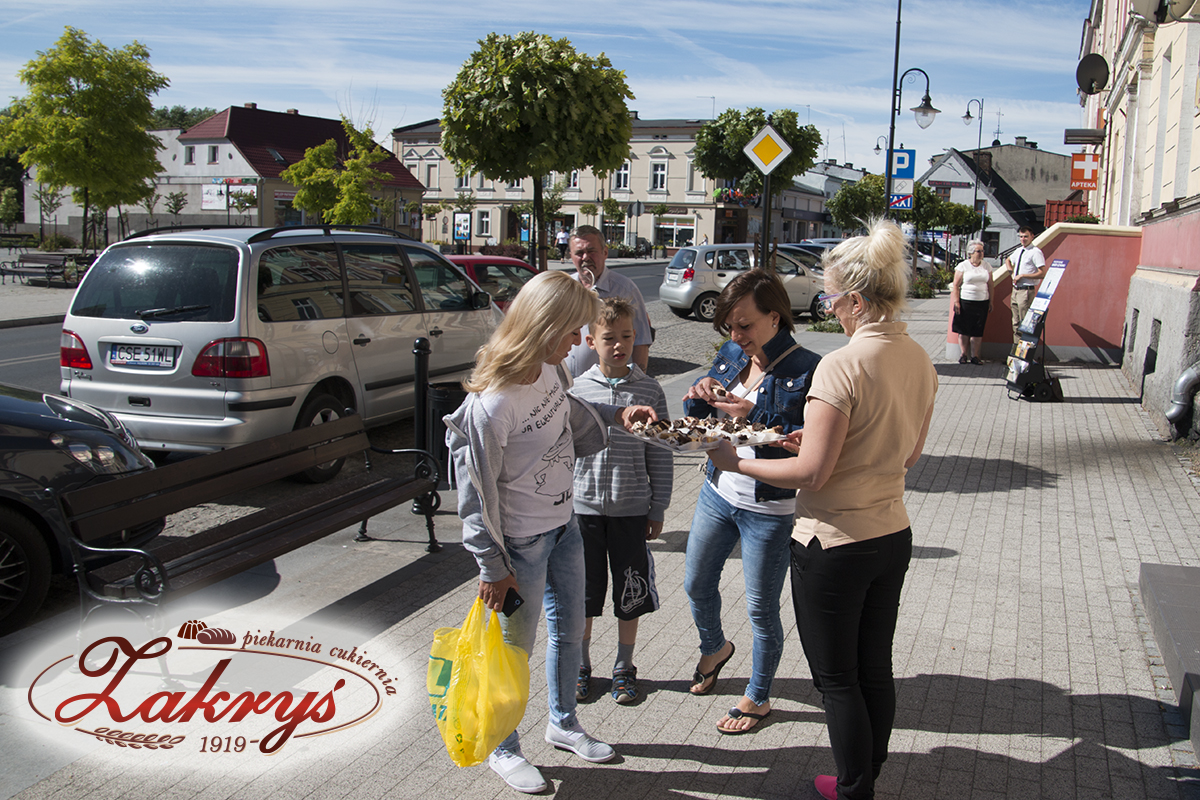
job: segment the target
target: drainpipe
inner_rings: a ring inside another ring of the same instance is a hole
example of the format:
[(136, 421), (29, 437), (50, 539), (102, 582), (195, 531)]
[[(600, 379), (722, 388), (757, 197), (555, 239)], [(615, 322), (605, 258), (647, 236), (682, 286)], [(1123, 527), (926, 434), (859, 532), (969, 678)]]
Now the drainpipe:
[(1185, 420), (1192, 405), (1192, 396), (1200, 385), (1200, 362), (1190, 367), (1181, 374), (1175, 384), (1172, 396), (1172, 404), (1165, 414), (1167, 420), (1177, 427)]

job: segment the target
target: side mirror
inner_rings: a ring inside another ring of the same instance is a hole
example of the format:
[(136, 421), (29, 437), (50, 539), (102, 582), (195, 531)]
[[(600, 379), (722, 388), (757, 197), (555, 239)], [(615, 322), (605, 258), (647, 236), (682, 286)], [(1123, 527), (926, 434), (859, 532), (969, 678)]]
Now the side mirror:
[(471, 301), (472, 308), (477, 310), (487, 308), (490, 306), (492, 300), (491, 295), (483, 291), (477, 291), (472, 294)]

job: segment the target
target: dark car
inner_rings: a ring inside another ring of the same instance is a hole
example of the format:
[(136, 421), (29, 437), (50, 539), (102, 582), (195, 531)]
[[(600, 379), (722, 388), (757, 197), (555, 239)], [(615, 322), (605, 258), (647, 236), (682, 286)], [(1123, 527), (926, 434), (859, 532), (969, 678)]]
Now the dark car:
[[(22, 627), (40, 607), (46, 595), (52, 573), (71, 573), (72, 559), (68, 543), (69, 534), (57, 499), (58, 494), (132, 473), (153, 468), (153, 463), (141, 452), (132, 436), (112, 414), (77, 401), (53, 395), (42, 395), (0, 383), (0, 636)], [(96, 547), (138, 547), (158, 535), (164, 523), (160, 520), (91, 544)]]
[(448, 259), (465, 270), (469, 278), (481, 289), (491, 295), (492, 299), (501, 310), (505, 310), (522, 286), (538, 273), (529, 263), (511, 257), (482, 255), (446, 255)]

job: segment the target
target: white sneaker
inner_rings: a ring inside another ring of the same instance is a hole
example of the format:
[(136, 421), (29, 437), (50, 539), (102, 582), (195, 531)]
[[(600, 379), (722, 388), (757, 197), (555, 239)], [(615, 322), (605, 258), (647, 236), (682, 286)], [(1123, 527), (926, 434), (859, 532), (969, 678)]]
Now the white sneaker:
[(600, 763), (612, 760), (617, 755), (611, 746), (596, 739), (587, 734), (578, 723), (571, 729), (562, 729), (550, 722), (547, 727), (545, 737), (546, 741), (558, 748), (570, 751), (589, 762)]
[(489, 767), (499, 775), (512, 788), (523, 793), (532, 794), (540, 793), (546, 789), (547, 785), (539, 770), (533, 765), (529, 763), (520, 751), (513, 752), (496, 750), (489, 755), (488, 762)]

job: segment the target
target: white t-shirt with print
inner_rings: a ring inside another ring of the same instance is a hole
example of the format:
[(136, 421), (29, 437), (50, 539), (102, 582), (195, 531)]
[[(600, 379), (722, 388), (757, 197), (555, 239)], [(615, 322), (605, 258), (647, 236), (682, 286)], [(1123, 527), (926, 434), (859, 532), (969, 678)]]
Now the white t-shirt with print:
[(574, 447), (568, 424), (569, 416), (568, 401), (554, 366), (543, 365), (541, 375), (533, 384), (508, 386), (501, 390), (480, 393), (479, 399), (490, 418), (493, 430), (504, 450), (503, 463), (497, 486), (500, 499), (500, 517), (504, 535), (517, 538), (537, 535), (567, 524), (573, 512)]

